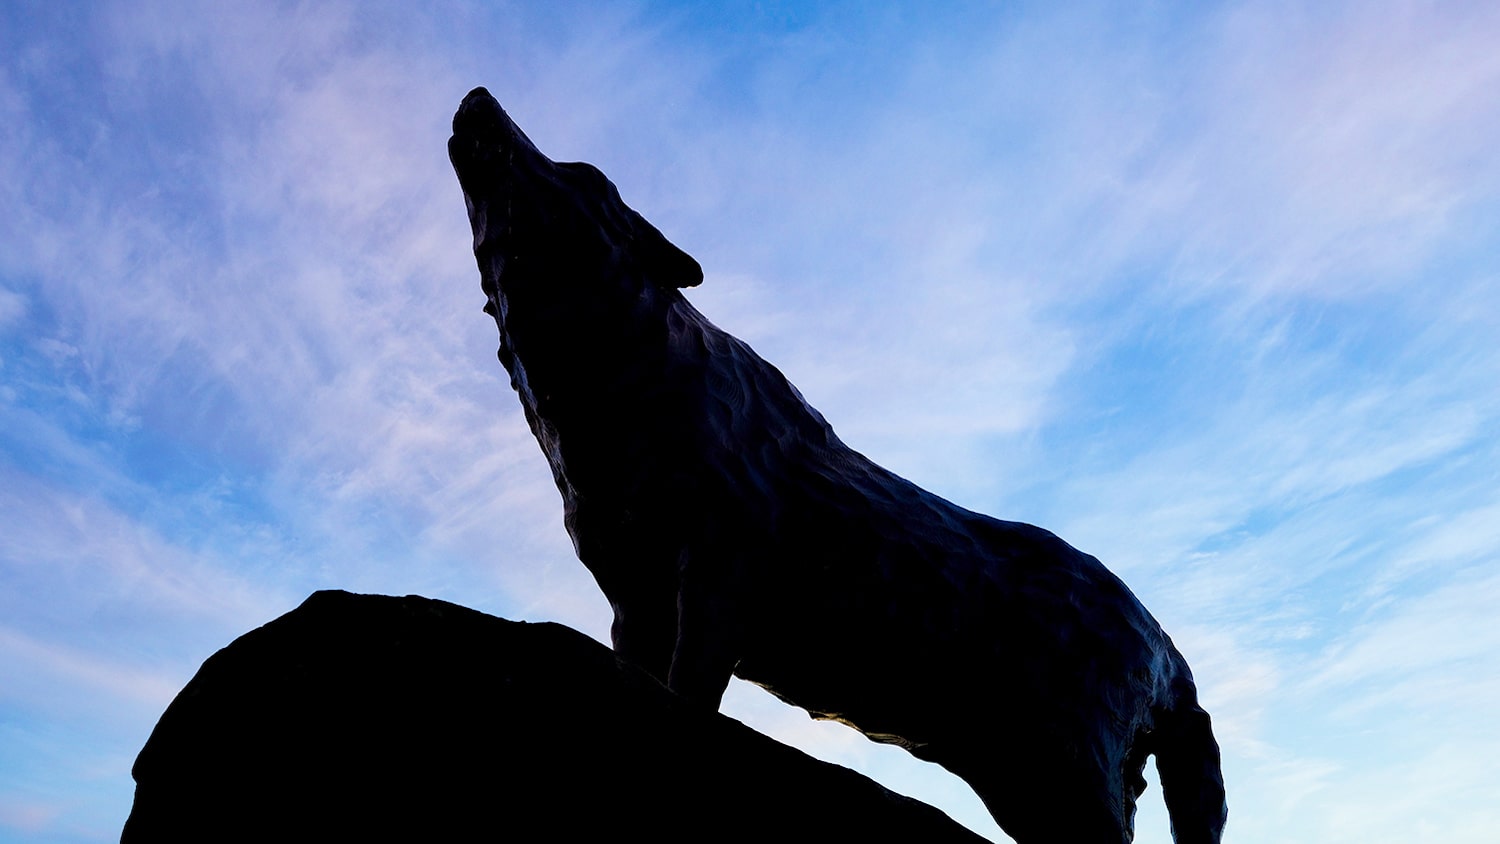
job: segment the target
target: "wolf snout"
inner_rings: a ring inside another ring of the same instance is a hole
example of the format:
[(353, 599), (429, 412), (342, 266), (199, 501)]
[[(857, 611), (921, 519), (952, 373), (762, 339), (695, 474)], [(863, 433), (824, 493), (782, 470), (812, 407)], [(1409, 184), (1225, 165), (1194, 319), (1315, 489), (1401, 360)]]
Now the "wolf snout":
[(477, 87), (464, 97), (452, 121), (453, 134), (448, 143), (449, 156), (466, 196), (472, 204), (482, 204), (493, 197), (497, 187), (504, 181), (499, 178), (507, 165), (513, 163), (513, 153), (526, 144), (517, 142), (523, 137), (494, 97), (483, 87)]
[(468, 93), (462, 101), (454, 117), (452, 129), (455, 136), (469, 136), (477, 140), (498, 140), (511, 123), (496, 99), (483, 87), (477, 87)]
[(511, 178), (518, 174), (550, 172), (556, 165), (539, 152), (485, 87), (476, 87), (465, 96), (453, 118), (453, 134), (449, 141), (449, 154), (466, 194), (475, 199), (485, 196), (495, 187), (489, 182), (500, 177)]

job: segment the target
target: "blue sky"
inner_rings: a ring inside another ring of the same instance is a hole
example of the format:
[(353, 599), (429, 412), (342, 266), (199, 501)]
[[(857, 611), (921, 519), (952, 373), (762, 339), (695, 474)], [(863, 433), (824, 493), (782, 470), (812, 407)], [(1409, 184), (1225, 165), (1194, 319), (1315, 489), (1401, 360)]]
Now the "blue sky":
[[(1073, 3), (456, 3), (386, 4), (4, 3), (0, 25), (0, 841), (116, 841), (133, 792), (128, 768), (163, 708), (208, 654), (322, 588), (430, 595), (512, 618), (561, 621), (605, 638), (609, 609), (571, 551), (550, 477), (499, 366), (445, 142), (452, 112), (468, 89), (485, 84), (549, 156), (598, 164), (632, 204), (706, 267), (697, 307), (781, 367), (854, 448), (970, 509), (1046, 526), (1121, 573), (1190, 659), (1224, 747), (1233, 842), (1482, 842), (1500, 825), (1500, 621), (1500, 101), (1500, 7), (1488, 3), (1320, 3)], [(961, 782), (737, 684), (725, 709), (763, 730), (934, 803), (985, 834), (999, 835)], [(1143, 798), (1138, 841), (1169, 841), (1158, 790)]]

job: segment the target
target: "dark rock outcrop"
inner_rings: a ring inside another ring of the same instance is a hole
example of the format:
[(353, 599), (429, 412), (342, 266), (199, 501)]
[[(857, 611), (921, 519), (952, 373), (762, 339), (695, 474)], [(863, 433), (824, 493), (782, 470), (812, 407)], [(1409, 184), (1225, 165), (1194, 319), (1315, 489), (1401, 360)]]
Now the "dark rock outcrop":
[(982, 840), (927, 805), (892, 793), (852, 771), (812, 759), (723, 716), (687, 705), (642, 671), (620, 661), (609, 649), (564, 626), (506, 621), (438, 600), (318, 592), (292, 612), (243, 636), (209, 659), (168, 708), (135, 763), (136, 799), (121, 841), (474, 841), (481, 840), (701, 842), (880, 840), (976, 842)]

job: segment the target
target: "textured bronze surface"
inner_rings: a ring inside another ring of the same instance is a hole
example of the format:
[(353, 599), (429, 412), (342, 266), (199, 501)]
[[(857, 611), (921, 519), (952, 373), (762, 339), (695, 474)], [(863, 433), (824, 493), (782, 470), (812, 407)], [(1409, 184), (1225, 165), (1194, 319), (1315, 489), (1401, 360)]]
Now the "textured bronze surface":
[(1177, 841), (1218, 842), (1226, 815), (1218, 749), (1184, 658), (1128, 588), (1099, 562), (1041, 528), (973, 513), (915, 486), (848, 448), (778, 370), (702, 316), (679, 291), (702, 282), (700, 265), (622, 201), (613, 185), (590, 164), (553, 162), (538, 151), (482, 87), (468, 94), (455, 117), (449, 152), (467, 201), (487, 310), (500, 328), (499, 354), (555, 477), (576, 551), (612, 604), (614, 648), (688, 698), (715, 707), (733, 672), (790, 702), (944, 766), (970, 783), (1005, 831), (1021, 842), (1128, 842), (1146, 756), (1155, 754)]

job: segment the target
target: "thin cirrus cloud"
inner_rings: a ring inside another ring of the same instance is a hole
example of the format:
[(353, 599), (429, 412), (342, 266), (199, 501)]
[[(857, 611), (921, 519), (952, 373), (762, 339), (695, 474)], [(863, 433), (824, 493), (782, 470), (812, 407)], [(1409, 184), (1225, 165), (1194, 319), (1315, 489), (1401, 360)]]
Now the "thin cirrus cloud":
[[(673, 5), (443, 8), (429, 15), (394, 5), (223, 6), (211, 17), (172, 3), (105, 6), (86, 21), (32, 8), (0, 20), (0, 268), (0, 582), (7, 585), (0, 665), (26, 682), (0, 687), (7, 734), (25, 754), (0, 754), (0, 830), (61, 841), (114, 838), (129, 802), (128, 765), (163, 701), (212, 650), (321, 587), (432, 594), (514, 617), (560, 620), (603, 638), (609, 610), (563, 534), (551, 481), (494, 357), (494, 328), (482, 314), (461, 200), (442, 151), (452, 110), (468, 87), (487, 84), (546, 152), (599, 164), (630, 202), (703, 262), (708, 280), (688, 294), (703, 311), (780, 366), (855, 448), (968, 507), (1047, 526), (1121, 572), (1191, 658), (1225, 747), (1236, 837), (1299, 841), (1486, 840), (1495, 819), (1476, 784), (1496, 780), (1500, 743), (1484, 712), (1496, 699), (1493, 637), (1497, 426), (1493, 214), (1498, 202), (1497, 13), (1484, 7), (1384, 2), (1299, 9), (1272, 3), (1128, 9), (958, 4), (943, 9)], [(728, 705), (761, 728), (937, 803), (977, 829), (999, 835), (961, 783), (740, 687)], [(1159, 800), (1141, 806), (1139, 841), (1167, 840)]]

